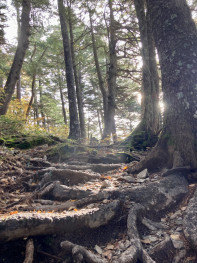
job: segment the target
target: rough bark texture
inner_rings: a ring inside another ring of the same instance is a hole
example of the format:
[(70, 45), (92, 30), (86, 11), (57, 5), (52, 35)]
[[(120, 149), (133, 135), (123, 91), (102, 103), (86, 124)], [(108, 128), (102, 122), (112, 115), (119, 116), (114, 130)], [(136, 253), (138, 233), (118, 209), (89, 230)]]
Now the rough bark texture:
[(142, 83), (142, 121), (145, 127), (145, 130), (154, 134), (157, 134), (159, 129), (159, 81), (155, 53), (155, 47), (153, 39), (152, 30), (151, 25), (149, 19), (149, 14), (145, 14), (144, 0), (136, 1), (134, 1), (139, 26), (141, 42), (142, 42), (142, 48), (141, 50), (143, 62)]
[[(17, 32), (18, 40), (19, 40), (21, 29), (20, 13), (19, 7), (19, 3), (18, 1), (14, 1), (14, 6), (16, 10), (17, 18)], [(17, 91), (17, 98), (20, 102), (21, 100), (21, 79), (20, 74), (19, 76), (16, 87)]]
[(113, 11), (112, 2), (113, 1), (109, 0), (108, 4), (109, 4), (110, 14), (110, 18), (109, 39), (109, 48), (110, 58), (108, 74), (108, 94), (107, 115), (107, 120), (105, 128), (104, 126), (103, 139), (108, 138), (112, 135), (113, 141), (116, 142), (117, 140), (116, 130), (115, 121), (114, 116), (115, 118), (115, 112), (116, 104), (115, 100), (116, 96), (116, 86), (117, 66), (116, 45), (117, 40), (116, 42), (115, 25), (115, 21)]
[(92, 18), (91, 11), (89, 8), (89, 11), (90, 27), (91, 31), (92, 45), (94, 57), (94, 60), (97, 74), (99, 87), (102, 95), (103, 103), (104, 121), (104, 127), (108, 126), (107, 125), (107, 92), (104, 85), (104, 82), (101, 71), (98, 58), (97, 50), (95, 36), (94, 37), (93, 23)]
[(197, 131), (197, 94), (196, 90), (197, 76), (197, 62), (196, 58), (197, 50), (197, 33), (195, 25), (191, 17), (190, 10), (185, 1), (178, 2), (174, 0), (162, 1), (157, 1), (147, 0), (147, 5), (152, 25), (155, 42), (158, 51), (161, 68), (162, 78), (162, 86), (164, 97), (165, 108), (164, 117), (164, 126), (162, 134), (158, 143), (145, 161), (138, 166), (138, 170), (142, 169), (148, 165), (150, 169), (152, 160), (156, 160), (152, 163), (152, 167), (156, 164), (157, 168), (168, 165), (169, 167), (188, 166), (193, 168), (197, 168), (197, 151), (196, 147)]
[(140, 34), (141, 44), (142, 44), (141, 53), (143, 63), (142, 72), (142, 87), (141, 94), (142, 92), (141, 111), (141, 121), (140, 123), (126, 140), (121, 144), (125, 145), (130, 143), (133, 149), (146, 149), (146, 147), (151, 147), (155, 145), (157, 138), (160, 126), (160, 121), (159, 98), (159, 79), (156, 60), (155, 48), (149, 14), (145, 12), (145, 0), (136, 0), (134, 1), (136, 13), (137, 16)]
[(80, 127), (81, 139), (84, 139), (84, 141), (86, 137), (85, 122), (85, 118), (84, 114), (83, 103), (82, 92), (79, 80), (79, 76), (78, 75), (76, 62), (74, 46), (73, 26), (72, 23), (72, 15), (71, 2), (70, 0), (70, 5), (68, 8), (68, 17), (70, 36), (71, 47), (71, 51), (73, 66), (74, 78), (75, 80), (76, 92), (78, 108), (79, 116)]
[(66, 76), (68, 92), (69, 107), (70, 125), (70, 129), (69, 138), (72, 139), (79, 139), (80, 137), (80, 130), (79, 125), (77, 108), (76, 97), (76, 93), (74, 83), (73, 67), (71, 51), (70, 45), (70, 41), (66, 22), (64, 9), (63, 0), (58, 0), (58, 8), (60, 20), (62, 36), (63, 40), (64, 51), (64, 55), (66, 71)]
[(31, 7), (30, 5), (31, 1), (29, 0), (23, 0), (22, 4), (23, 6), (21, 18), (21, 31), (19, 39), (17, 48), (13, 62), (12, 66), (9, 73), (8, 78), (3, 91), (0, 96), (0, 115), (2, 115), (6, 114), (8, 107), (15, 89), (16, 83), (19, 77), (26, 51), (28, 47), (28, 40), (30, 33), (30, 24), (29, 26), (30, 18), (30, 13)]
[(67, 119), (65, 107), (64, 97), (62, 87), (62, 81), (60, 73), (60, 70), (58, 73), (58, 81), (60, 93), (61, 102), (62, 106), (62, 112), (64, 120), (65, 125), (67, 125)]

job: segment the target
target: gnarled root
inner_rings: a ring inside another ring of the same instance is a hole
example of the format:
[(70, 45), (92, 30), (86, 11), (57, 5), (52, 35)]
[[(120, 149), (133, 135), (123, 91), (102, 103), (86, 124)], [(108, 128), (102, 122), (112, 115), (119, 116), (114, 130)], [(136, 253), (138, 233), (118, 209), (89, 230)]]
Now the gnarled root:
[(67, 241), (63, 241), (62, 243), (61, 241), (61, 246), (64, 250), (70, 254), (72, 254), (73, 262), (78, 262), (76, 263), (84, 262), (84, 261), (88, 263), (106, 263), (108, 262), (104, 259), (103, 259), (98, 255), (96, 255), (86, 249), (85, 247), (74, 244), (71, 242)]

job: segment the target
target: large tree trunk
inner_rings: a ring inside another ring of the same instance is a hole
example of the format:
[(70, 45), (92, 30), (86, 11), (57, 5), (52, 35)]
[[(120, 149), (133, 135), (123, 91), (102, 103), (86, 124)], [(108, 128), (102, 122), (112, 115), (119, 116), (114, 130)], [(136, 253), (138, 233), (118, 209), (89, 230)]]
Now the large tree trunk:
[(115, 115), (116, 101), (115, 103), (116, 93), (116, 86), (117, 66), (116, 45), (117, 40), (116, 42), (115, 26), (115, 22), (112, 5), (112, 0), (108, 1), (110, 12), (110, 17), (109, 38), (109, 46), (110, 60), (108, 74), (108, 89), (109, 95), (108, 93), (107, 120), (106, 125), (104, 129), (103, 135), (103, 139), (108, 138), (112, 135), (113, 141), (114, 142), (118, 141), (117, 140), (116, 130), (115, 119), (114, 120)]
[(164, 126), (162, 134), (158, 143), (150, 154), (137, 168), (142, 170), (144, 165), (150, 168), (155, 164), (159, 167), (168, 165), (169, 167), (188, 166), (193, 168), (197, 168), (197, 119), (197, 58), (197, 32), (196, 27), (191, 17), (191, 14), (185, 0), (178, 1), (172, 0), (161, 1), (147, 0), (147, 4), (148, 10), (152, 24), (153, 32), (161, 66), (162, 80), (162, 86), (164, 97), (165, 108), (164, 117)]
[(19, 77), (26, 51), (28, 47), (28, 40), (30, 33), (30, 24), (29, 26), (30, 18), (30, 12), (31, 8), (30, 5), (31, 1), (29, 0), (23, 0), (22, 4), (23, 6), (21, 20), (21, 31), (19, 39), (17, 48), (13, 62), (12, 66), (9, 73), (8, 77), (3, 93), (1, 93), (0, 98), (0, 115), (2, 115), (6, 114), (8, 107), (9, 104), (13, 95), (16, 83)]
[(142, 44), (142, 48), (141, 50), (143, 62), (142, 83), (142, 121), (144, 124), (145, 131), (153, 134), (157, 134), (159, 129), (159, 79), (157, 69), (155, 50), (155, 47), (153, 39), (152, 32), (149, 15), (145, 13), (144, 0), (135, 0), (134, 2), (139, 25), (140, 36)]
[(70, 34), (71, 47), (71, 51), (73, 66), (74, 75), (76, 90), (77, 99), (79, 115), (80, 129), (81, 133), (81, 137), (85, 142), (86, 136), (85, 123), (85, 119), (83, 105), (82, 91), (80, 85), (76, 62), (75, 56), (74, 43), (73, 29), (72, 22), (72, 15), (71, 2), (70, 0), (70, 5), (68, 8), (68, 15)]
[(130, 143), (132, 148), (140, 149), (144, 149), (152, 146), (156, 143), (160, 127), (160, 121), (159, 98), (159, 79), (156, 60), (155, 48), (149, 14), (145, 12), (145, 0), (134, 0), (135, 8), (139, 27), (141, 43), (142, 44), (141, 53), (143, 63), (142, 72), (142, 88), (141, 92), (142, 94), (141, 109), (142, 107), (141, 116), (141, 121), (131, 134), (122, 144)]
[(58, 0), (58, 8), (60, 20), (62, 36), (63, 40), (64, 51), (64, 55), (66, 71), (66, 76), (68, 92), (69, 107), (70, 125), (69, 138), (72, 139), (79, 139), (80, 137), (80, 132), (78, 116), (76, 98), (75, 86), (74, 85), (73, 66), (71, 53), (70, 42), (67, 26), (65, 18), (65, 14), (64, 10), (65, 10), (63, 3), (63, 0)]

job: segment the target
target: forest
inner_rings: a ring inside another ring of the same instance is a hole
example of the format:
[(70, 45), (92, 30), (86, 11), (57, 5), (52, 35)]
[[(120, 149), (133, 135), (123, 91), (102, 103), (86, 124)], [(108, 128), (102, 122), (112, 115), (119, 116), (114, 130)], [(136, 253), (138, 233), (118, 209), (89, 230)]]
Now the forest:
[(197, 76), (197, 0), (191, 0), (39, 0), (1, 0), (0, 5), (0, 202), (0, 263), (56, 263), (193, 263), (197, 262)]

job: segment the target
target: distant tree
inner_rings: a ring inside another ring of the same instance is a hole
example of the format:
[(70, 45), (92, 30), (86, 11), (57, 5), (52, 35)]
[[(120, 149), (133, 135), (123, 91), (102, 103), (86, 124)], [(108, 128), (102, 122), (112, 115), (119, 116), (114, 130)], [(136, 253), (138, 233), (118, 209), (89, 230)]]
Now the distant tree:
[(73, 68), (72, 58), (71, 51), (69, 35), (65, 16), (65, 8), (63, 4), (63, 0), (58, 0), (58, 8), (60, 20), (62, 36), (63, 40), (64, 54), (65, 61), (66, 75), (67, 84), (68, 92), (69, 108), (70, 128), (69, 138), (74, 139), (79, 139), (80, 137), (80, 130), (78, 116), (76, 98), (76, 94), (74, 81)]
[(107, 82), (108, 84), (108, 91), (107, 110), (106, 125), (104, 128), (103, 136), (102, 139), (109, 138), (112, 134), (113, 142), (117, 141), (116, 127), (115, 122), (116, 97), (117, 89), (117, 57), (116, 46), (117, 42), (116, 33), (116, 22), (114, 18), (114, 13), (113, 9), (112, 0), (109, 0), (108, 3), (110, 14), (109, 22), (110, 20), (108, 36), (109, 34), (109, 66), (107, 74), (108, 74)]
[(74, 45), (74, 41), (73, 22), (73, 18), (75, 18), (72, 8), (72, 2), (73, 1), (69, 0), (68, 7), (68, 20), (70, 36), (71, 51), (73, 66), (74, 77), (76, 89), (77, 102), (78, 106), (79, 118), (80, 126), (81, 140), (82, 138), (85, 142), (86, 137), (85, 120), (84, 109), (83, 105), (82, 88), (80, 85), (79, 76), (79, 71), (77, 66), (76, 55), (76, 51)]
[(0, 99), (0, 115), (2, 115), (6, 114), (8, 107), (9, 104), (13, 95), (16, 83), (20, 75), (20, 73), (24, 59), (26, 51), (28, 47), (28, 41), (30, 33), (30, 19), (31, 1), (29, 0), (23, 0), (22, 2), (23, 10), (22, 8), (21, 23), (21, 29), (20, 36), (18, 42), (18, 44), (13, 62), (9, 73), (7, 81), (3, 90), (1, 90)]
[(6, 7), (6, 1), (4, 0), (2, 0), (0, 4), (0, 44), (1, 44), (5, 43), (4, 32), (4, 30), (6, 19), (5, 11)]

